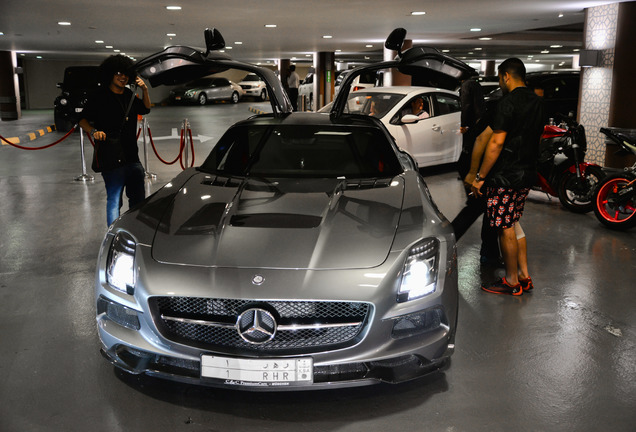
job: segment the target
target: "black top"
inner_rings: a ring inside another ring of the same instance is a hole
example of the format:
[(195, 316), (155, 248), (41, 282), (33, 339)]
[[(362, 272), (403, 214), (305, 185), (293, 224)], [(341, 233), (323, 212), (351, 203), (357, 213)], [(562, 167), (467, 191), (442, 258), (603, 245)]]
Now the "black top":
[(137, 132), (137, 119), (138, 115), (144, 115), (150, 112), (150, 109), (146, 108), (142, 100), (135, 96), (126, 122), (124, 116), (134, 92), (126, 88), (123, 94), (117, 94), (106, 88), (97, 92), (88, 100), (85, 108), (82, 113), (82, 117), (90, 121), (97, 130), (106, 132), (107, 138), (117, 138), (121, 134), (121, 140), (124, 151), (124, 156), (127, 163), (139, 162), (138, 150), (136, 134)]
[(485, 110), (485, 105), (482, 86), (477, 81), (473, 80), (467, 80), (462, 83), (459, 91), (461, 107), (461, 126), (471, 128), (475, 126), (477, 122), (482, 116)]
[(516, 189), (532, 186), (536, 181), (536, 163), (539, 151), (540, 138), (544, 128), (543, 113), (543, 101), (531, 90), (525, 87), (519, 87), (503, 97), (499, 103), (492, 125), (493, 132), (503, 131), (507, 133), (503, 148), (494, 166), (488, 175), (488, 186), (499, 186)]

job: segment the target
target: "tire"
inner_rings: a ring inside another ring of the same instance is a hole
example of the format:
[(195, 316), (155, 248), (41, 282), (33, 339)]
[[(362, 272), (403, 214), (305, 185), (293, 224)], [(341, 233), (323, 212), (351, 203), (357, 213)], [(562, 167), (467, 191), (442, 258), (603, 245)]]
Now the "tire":
[(65, 133), (71, 130), (71, 128), (75, 125), (72, 121), (65, 118), (64, 117), (55, 115), (54, 120), (56, 131)]
[(207, 104), (208, 99), (205, 93), (201, 93), (198, 98), (198, 101), (199, 105), (203, 105), (202, 106)]
[(313, 111), (313, 94), (310, 94), (309, 99), (308, 107), (306, 108), (310, 111)]
[(262, 90), (261, 95), (260, 93), (259, 100), (262, 101), (266, 101), (267, 97), (267, 93), (266, 90)]
[(558, 186), (558, 196), (561, 203), (566, 209), (576, 213), (586, 213), (593, 210), (594, 206), (594, 192), (596, 187), (606, 176), (604, 171), (598, 166), (591, 165), (586, 167), (582, 185), (577, 179), (576, 174), (569, 172), (563, 175)]
[(616, 192), (622, 187), (636, 179), (635, 174), (627, 175), (623, 173), (610, 176), (606, 178), (599, 184), (594, 197), (594, 211), (595, 215), (600, 222), (611, 229), (620, 230), (626, 230), (636, 226), (636, 199), (634, 193), (628, 200), (623, 200), (620, 204), (615, 202), (616, 196)]
[(231, 103), (235, 104), (239, 102), (239, 94), (237, 92), (233, 92), (231, 96)]

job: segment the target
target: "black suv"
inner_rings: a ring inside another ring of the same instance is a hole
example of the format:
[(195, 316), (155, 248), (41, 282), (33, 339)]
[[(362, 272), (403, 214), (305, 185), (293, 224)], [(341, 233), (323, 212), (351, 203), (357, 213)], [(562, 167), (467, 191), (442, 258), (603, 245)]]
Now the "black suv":
[(99, 85), (99, 66), (72, 66), (65, 69), (64, 80), (62, 83), (58, 83), (57, 87), (61, 89), (62, 93), (55, 99), (54, 106), (54, 118), (56, 130), (66, 132), (72, 128), (79, 120), (79, 115), (85, 106), (88, 95), (97, 89)]
[[(526, 75), (526, 82), (528, 87), (533, 89), (544, 98), (545, 122), (547, 123), (551, 117), (558, 123), (561, 118), (560, 114), (567, 116), (571, 113), (576, 117), (578, 107), (580, 80), (580, 72), (576, 71), (551, 71), (547, 72), (531, 72)], [(501, 89), (499, 88), (486, 95), (485, 99), (488, 109), (494, 109), (497, 103), (502, 96)]]

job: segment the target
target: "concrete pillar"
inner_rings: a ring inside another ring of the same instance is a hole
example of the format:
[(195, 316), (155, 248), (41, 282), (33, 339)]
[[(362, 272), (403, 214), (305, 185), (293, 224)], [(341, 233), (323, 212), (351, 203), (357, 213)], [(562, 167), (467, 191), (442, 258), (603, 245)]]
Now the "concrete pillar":
[[(397, 69), (392, 69), (389, 71), (385, 71), (383, 85), (386, 86), (411, 86), (411, 76), (400, 73)], [(398, 52), (384, 48), (384, 57), (383, 55), (385, 61), (393, 61)], [(403, 52), (412, 47), (413, 46), (412, 41), (407, 39), (404, 42), (402, 49)]]
[(314, 80), (314, 93), (316, 102), (312, 108), (314, 110), (318, 110), (328, 103), (332, 101), (334, 92), (335, 82), (335, 56), (333, 52), (317, 52), (314, 58), (315, 71)]
[(288, 79), (289, 73), (289, 66), (291, 65), (291, 61), (288, 59), (280, 59), (278, 63), (279, 68), (278, 70), (281, 81), (285, 90), (287, 90), (288, 86), (287, 77)]
[(497, 74), (496, 70), (495, 69), (495, 61), (493, 60), (485, 60), (487, 61), (482, 61), (482, 67), (484, 71), (484, 76), (496, 76)]
[(18, 78), (16, 71), (17, 65), (17, 60), (15, 52), (4, 51), (0, 51), (0, 118), (2, 121), (9, 120), (16, 120), (21, 118), (21, 111)]
[(636, 56), (634, 56), (634, 48), (636, 44), (636, 11), (636, 2), (619, 3), (616, 43), (615, 49), (609, 117), (609, 126), (625, 128), (636, 128), (636, 102), (636, 87), (634, 83), (634, 71), (636, 71)]
[[(606, 147), (604, 135), (599, 132), (599, 128), (609, 126), (631, 128), (636, 128), (636, 114), (633, 109), (636, 92), (632, 86), (634, 65), (633, 47), (636, 42), (636, 30), (633, 25), (636, 18), (636, 2), (603, 5), (586, 9), (584, 37), (584, 47), (588, 50), (597, 50), (601, 52), (601, 64), (595, 67), (585, 67), (581, 69), (581, 86), (579, 106), (579, 122), (585, 126), (588, 146), (586, 160), (603, 165), (617, 166), (613, 153), (615, 149)], [(609, 164), (608, 159), (613, 160)]]

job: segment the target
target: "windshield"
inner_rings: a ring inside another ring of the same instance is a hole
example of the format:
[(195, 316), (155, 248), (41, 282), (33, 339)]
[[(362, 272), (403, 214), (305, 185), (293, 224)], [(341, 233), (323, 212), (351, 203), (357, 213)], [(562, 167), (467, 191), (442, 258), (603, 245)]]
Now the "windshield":
[(206, 172), (237, 176), (318, 178), (384, 178), (396, 176), (403, 171), (391, 144), (380, 129), (369, 127), (299, 126), (285, 125), (271, 126), (237, 126), (229, 130), (221, 139), (201, 167)]
[(247, 75), (242, 81), (246, 82), (244, 81), (256, 82), (262, 80), (256, 75)]
[(381, 118), (401, 100), (404, 98), (404, 94), (358, 91), (350, 94), (345, 109), (345, 113), (353, 114), (370, 115)]

